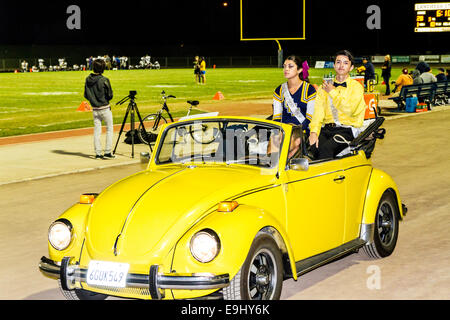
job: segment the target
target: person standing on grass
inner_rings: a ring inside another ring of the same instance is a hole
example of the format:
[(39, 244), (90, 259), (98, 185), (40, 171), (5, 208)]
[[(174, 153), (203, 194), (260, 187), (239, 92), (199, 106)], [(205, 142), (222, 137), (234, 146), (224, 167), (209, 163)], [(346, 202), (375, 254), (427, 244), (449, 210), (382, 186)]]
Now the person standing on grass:
[[(113, 136), (113, 118), (109, 101), (113, 98), (113, 93), (109, 79), (102, 75), (106, 67), (106, 62), (102, 59), (96, 59), (93, 63), (93, 72), (86, 78), (84, 96), (90, 103), (93, 109), (94, 131), (94, 148), (96, 156), (94, 157), (97, 159), (111, 159), (116, 157), (111, 153)], [(100, 140), (102, 128), (102, 120), (106, 126), (106, 141), (104, 153), (102, 155), (102, 145)]]
[(301, 126), (308, 137), (309, 134), (309, 125), (314, 109), (314, 104), (316, 96), (316, 90), (306, 79), (308, 75), (304, 69), (307, 65), (300, 60), (297, 56), (292, 55), (287, 57), (283, 65), (284, 77), (288, 80), (276, 88), (273, 94), (273, 120), (285, 123), (290, 123)]
[(199, 84), (200, 84), (201, 80), (200, 65), (199, 56), (195, 56), (194, 59), (193, 63), (194, 69), (194, 78), (196, 83)]
[(204, 57), (201, 57), (200, 62), (200, 76), (201, 82), (202, 84), (206, 84), (206, 62)]
[(390, 95), (390, 87), (389, 80), (391, 76), (391, 59), (389, 54), (385, 56), (385, 61), (382, 66), (381, 68), (382, 70), (382, 75), (386, 88), (385, 95)]

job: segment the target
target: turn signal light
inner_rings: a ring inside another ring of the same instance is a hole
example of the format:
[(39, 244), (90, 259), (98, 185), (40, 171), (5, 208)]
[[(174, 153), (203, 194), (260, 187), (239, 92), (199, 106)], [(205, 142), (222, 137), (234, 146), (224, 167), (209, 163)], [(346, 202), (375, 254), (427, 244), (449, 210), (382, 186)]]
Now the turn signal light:
[(238, 206), (239, 205), (237, 201), (222, 201), (224, 202), (220, 202), (218, 206), (218, 211), (221, 212), (231, 212), (235, 210)]
[(98, 195), (97, 193), (85, 193), (87, 194), (82, 194), (80, 197), (80, 203), (83, 204), (91, 204), (93, 203), (95, 199)]

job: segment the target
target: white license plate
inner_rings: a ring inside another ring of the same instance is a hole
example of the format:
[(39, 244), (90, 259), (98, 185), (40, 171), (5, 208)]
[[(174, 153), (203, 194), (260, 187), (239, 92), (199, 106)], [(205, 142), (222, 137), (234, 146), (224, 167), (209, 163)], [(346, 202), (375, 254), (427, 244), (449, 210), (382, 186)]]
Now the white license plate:
[(126, 279), (129, 268), (129, 264), (125, 263), (108, 262), (104, 261), (99, 261), (91, 260), (88, 267), (87, 278), (87, 283), (90, 285), (104, 286), (113, 287), (119, 287), (124, 288), (126, 285)]

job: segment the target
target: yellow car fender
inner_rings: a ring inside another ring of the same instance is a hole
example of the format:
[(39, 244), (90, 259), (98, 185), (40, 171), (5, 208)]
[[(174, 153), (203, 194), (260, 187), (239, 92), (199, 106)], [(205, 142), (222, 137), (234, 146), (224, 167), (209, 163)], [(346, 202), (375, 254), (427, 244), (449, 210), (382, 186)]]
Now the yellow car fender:
[(373, 169), (371, 175), (365, 198), (365, 203), (363, 211), (362, 224), (370, 224), (374, 223), (377, 210), (379, 202), (383, 194), (386, 190), (390, 190), (394, 193), (400, 215), (400, 220), (404, 218), (404, 213), (402, 209), (401, 201), (396, 183), (394, 181), (389, 175), (381, 170), (377, 169)]
[[(204, 272), (218, 274), (229, 273), (230, 280), (238, 273), (247, 256), (254, 239), (259, 232), (265, 232), (271, 234), (283, 253), (288, 254), (291, 270), (287, 270), (288, 274), (290, 271), (296, 281), (297, 275), (295, 261), (288, 237), (286, 232), (279, 221), (277, 221), (271, 213), (257, 207), (241, 204), (233, 212), (222, 212), (214, 211), (184, 234), (177, 244), (171, 269), (178, 273), (200, 273)], [(220, 240), (220, 251), (214, 260), (207, 263), (201, 263), (194, 258), (190, 251), (190, 243), (193, 236), (198, 232), (205, 229), (209, 229), (214, 231), (218, 236)]]
[(66, 249), (61, 251), (57, 250), (48, 242), (49, 258), (56, 262), (60, 262), (64, 256), (68, 256), (79, 257), (81, 250), (81, 245), (82, 247), (85, 231), (85, 225), (86, 217), (88, 213), (91, 206), (90, 204), (83, 204), (77, 203), (71, 207), (58, 217), (58, 219), (67, 219), (72, 225), (72, 239), (70, 244)]

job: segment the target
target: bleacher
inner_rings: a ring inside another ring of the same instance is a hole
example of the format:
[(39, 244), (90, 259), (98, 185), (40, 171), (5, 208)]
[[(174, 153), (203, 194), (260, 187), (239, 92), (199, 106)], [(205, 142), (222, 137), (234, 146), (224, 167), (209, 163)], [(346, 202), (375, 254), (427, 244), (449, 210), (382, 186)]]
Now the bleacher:
[(444, 81), (440, 82), (428, 83), (420, 84), (416, 84), (404, 86), (401, 89), (399, 96), (393, 97), (388, 98), (396, 103), (399, 110), (404, 110), (406, 106), (406, 99), (410, 97), (416, 96), (420, 102), (421, 101), (427, 104), (428, 109), (431, 110), (432, 106), (447, 104), (449, 101), (449, 97), (450, 95), (448, 81)]

